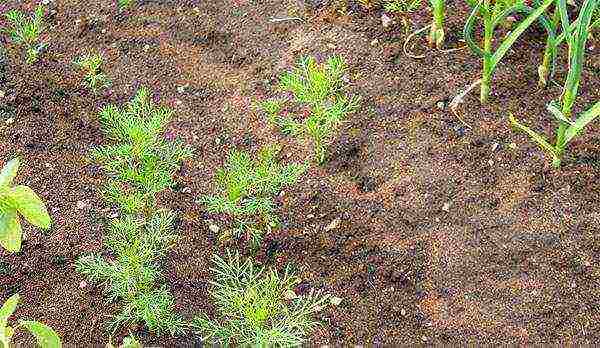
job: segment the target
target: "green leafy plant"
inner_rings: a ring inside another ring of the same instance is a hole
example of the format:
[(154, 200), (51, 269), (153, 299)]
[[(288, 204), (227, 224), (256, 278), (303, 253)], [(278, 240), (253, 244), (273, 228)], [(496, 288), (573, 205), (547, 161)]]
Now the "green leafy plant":
[[(572, 37), (572, 33), (576, 29), (578, 21), (576, 20), (567, 27), (562, 28), (561, 24), (561, 12), (558, 5), (556, 5), (549, 22), (553, 30), (558, 35), (554, 36), (548, 36), (546, 40), (546, 44), (543, 57), (542, 62), (538, 68), (538, 75), (539, 77), (538, 84), (541, 88), (547, 86), (548, 76), (552, 77), (554, 73), (557, 52), (559, 48), (565, 41), (568, 37)], [(600, 28), (600, 6), (596, 4), (596, 9), (593, 14), (589, 28), (590, 33), (595, 29)], [(564, 30), (559, 34), (561, 28)]]
[(278, 163), (277, 156), (281, 148), (277, 146), (266, 146), (261, 149), (257, 159), (253, 160), (248, 153), (235, 150), (230, 152), (225, 167), (218, 171), (216, 176), (218, 195), (207, 195), (200, 198), (200, 203), (205, 204), (210, 213), (225, 213), (234, 217), (238, 226), (233, 233), (236, 238), (247, 234), (255, 247), (259, 243), (264, 230), (277, 226), (278, 219), (274, 213), (275, 207), (273, 199), (285, 186), (293, 185), (306, 169), (305, 165), (292, 164), (285, 166)]
[[(545, 18), (544, 13), (546, 10), (555, 0), (544, 0), (542, 4), (534, 9), (523, 4), (522, 0), (480, 0), (473, 8), (471, 13), (466, 22), (464, 29), (464, 37), (470, 49), (477, 55), (483, 58), (483, 70), (482, 74), (480, 99), (482, 103), (487, 102), (490, 92), (490, 85), (492, 77), (497, 66), (502, 59), (523, 32), (532, 25), (534, 21), (539, 20), (547, 31), (549, 37), (554, 38), (555, 34), (549, 21)], [(492, 44), (495, 29), (509, 16), (519, 13), (528, 16), (520, 22), (500, 44), (494, 52)], [(479, 17), (482, 19), (484, 32), (483, 41), (483, 48), (480, 48), (475, 41), (474, 35), (476, 22)]]
[(21, 249), (22, 231), (19, 214), (30, 223), (37, 227), (44, 229), (49, 229), (51, 224), (51, 220), (44, 203), (36, 193), (29, 187), (22, 185), (12, 186), (13, 181), (17, 174), (20, 163), (18, 157), (5, 164), (0, 173), (0, 245), (7, 250), (11, 252), (17, 252)]
[(215, 265), (213, 269), (216, 279), (212, 284), (211, 295), (217, 307), (217, 318), (212, 320), (205, 315), (199, 316), (194, 319), (192, 326), (203, 338), (206, 343), (228, 346), (232, 345), (239, 346), (267, 347), (276, 346), (298, 346), (304, 343), (306, 338), (318, 324), (311, 316), (325, 307), (328, 297), (312, 291), (306, 296), (297, 296), (292, 289), (300, 282), (287, 268), (282, 276), (274, 270), (256, 267), (249, 258), (242, 262), (238, 254), (228, 254), (225, 260), (216, 255), (213, 257)]
[(156, 206), (156, 194), (173, 184), (173, 176), (181, 161), (191, 155), (190, 149), (177, 140), (166, 140), (165, 129), (172, 115), (171, 109), (156, 106), (150, 99), (149, 90), (141, 88), (133, 99), (122, 109), (109, 105), (100, 112), (100, 119), (104, 133), (117, 144), (103, 146), (93, 151), (92, 157), (98, 161), (109, 175), (110, 180), (104, 192), (107, 200), (118, 205), (124, 215), (110, 223), (104, 244), (110, 251), (111, 256), (108, 260), (98, 255), (90, 255), (80, 258), (76, 264), (76, 269), (94, 282), (103, 283), (111, 300), (123, 299), (124, 305), (111, 324), (113, 332), (123, 325), (144, 322), (151, 332), (177, 334), (183, 331), (183, 319), (174, 312), (174, 300), (165, 285), (159, 285), (163, 280), (158, 264), (178, 238), (173, 229), (175, 214)]
[(432, 48), (435, 45), (437, 49), (441, 49), (444, 43), (445, 39), (444, 23), (445, 15), (445, 0), (430, 0), (433, 15), (433, 19), (430, 30), (429, 37), (429, 44)]
[(132, 6), (136, 1), (137, 0), (117, 0), (117, 5), (120, 11), (123, 11)]
[(326, 146), (333, 136), (347, 115), (358, 109), (359, 98), (346, 96), (344, 92), (346, 85), (343, 78), (347, 71), (347, 67), (343, 59), (338, 56), (332, 56), (323, 65), (319, 65), (314, 57), (306, 57), (301, 59), (298, 64), (292, 71), (284, 73), (280, 78), (279, 86), (282, 91), (293, 93), (294, 100), (298, 106), (307, 108), (308, 117), (301, 121), (288, 116), (270, 113), (269, 118), (275, 124), (282, 127), (283, 131), (294, 136), (309, 137), (313, 143), (315, 154), (315, 159), (318, 164), (323, 164), (326, 159)]
[(134, 99), (121, 109), (113, 105), (106, 106), (100, 113), (100, 120), (104, 131), (110, 140), (118, 142), (113, 145), (106, 145), (93, 150), (91, 157), (100, 163), (111, 178), (105, 192), (109, 200), (119, 204), (124, 211), (129, 212), (147, 209), (152, 209), (155, 205), (155, 195), (159, 192), (174, 185), (172, 177), (174, 173), (179, 167), (181, 161), (191, 156), (191, 149), (185, 145), (178, 139), (170, 141), (165, 137), (165, 128), (172, 117), (172, 111), (165, 107), (158, 107), (150, 99), (149, 91), (144, 88), (140, 88)]
[(0, 310), (0, 347), (7, 348), (11, 347), (11, 339), (18, 329), (24, 328), (34, 335), (39, 345), (44, 348), (61, 348), (61, 341), (57, 333), (53, 329), (42, 323), (35, 321), (23, 320), (19, 320), (17, 325), (13, 327), (8, 326), (8, 319), (15, 311), (20, 299), (19, 295), (15, 294), (5, 301)]
[(174, 216), (171, 212), (164, 210), (156, 212), (147, 222), (142, 218), (129, 215), (112, 221), (104, 243), (111, 253), (115, 255), (115, 259), (108, 261), (98, 255), (85, 256), (77, 261), (76, 267), (79, 272), (87, 276), (93, 282), (105, 284), (107, 293), (111, 301), (123, 299), (126, 303), (119, 314), (115, 317), (111, 324), (112, 331), (125, 324), (134, 324), (141, 321), (145, 323), (150, 331), (162, 333), (167, 332), (173, 334), (181, 332), (183, 324), (182, 319), (173, 312), (174, 300), (165, 287), (155, 288), (155, 284), (161, 280), (161, 272), (157, 265), (157, 261), (175, 244), (177, 237), (173, 230)]
[(87, 54), (77, 59), (74, 63), (81, 69), (85, 72), (84, 81), (88, 88), (89, 88), (96, 94), (100, 88), (106, 87), (110, 86), (110, 81), (107, 76), (103, 73), (101, 69), (103, 62), (103, 57), (99, 54)]
[(18, 10), (11, 10), (4, 15), (11, 26), (12, 27), (4, 29), (10, 36), (13, 42), (25, 47), (27, 56), (26, 62), (29, 64), (35, 63), (38, 59), (39, 54), (46, 45), (40, 41), (40, 37), (45, 29), (43, 21), (44, 19), (44, 9), (42, 5), (39, 5), (35, 10), (33, 15), (30, 19), (22, 12)]
[(600, 101), (595, 103), (587, 110), (583, 112), (573, 121), (572, 112), (577, 94), (585, 58), (585, 52), (592, 15), (596, 7), (597, 0), (584, 0), (574, 30), (569, 30), (570, 26), (565, 0), (558, 0), (558, 8), (566, 41), (569, 47), (569, 70), (560, 101), (552, 101), (547, 106), (548, 111), (556, 118), (558, 125), (554, 144), (550, 144), (544, 137), (517, 121), (512, 114), (509, 119), (512, 125), (528, 134), (540, 147), (552, 156), (554, 166), (559, 167), (566, 147), (586, 126), (600, 116)]
[(389, 0), (384, 2), (383, 6), (386, 11), (389, 12), (401, 14), (404, 14), (412, 12), (418, 9), (422, 5), (422, 0)]

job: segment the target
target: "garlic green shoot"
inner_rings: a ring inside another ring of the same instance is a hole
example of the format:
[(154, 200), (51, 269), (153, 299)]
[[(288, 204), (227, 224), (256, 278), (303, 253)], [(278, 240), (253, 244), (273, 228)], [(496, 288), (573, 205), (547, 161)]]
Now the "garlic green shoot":
[(569, 48), (569, 71), (563, 87), (563, 92), (559, 101), (552, 101), (547, 106), (548, 110), (556, 120), (558, 124), (554, 144), (550, 143), (546, 138), (532, 130), (528, 127), (518, 122), (511, 114), (509, 118), (512, 125), (529, 135), (543, 150), (547, 151), (552, 158), (553, 167), (559, 167), (567, 145), (582, 132), (585, 127), (596, 119), (600, 114), (600, 101), (596, 102), (588, 109), (582, 112), (573, 120), (572, 113), (580, 82), (585, 58), (586, 43), (589, 35), (589, 27), (591, 23), (593, 13), (597, 5), (597, 0), (585, 0), (581, 7), (574, 30), (569, 29), (571, 25), (567, 12), (565, 0), (557, 0), (558, 9), (565, 38)]
[(430, 30), (429, 37), (429, 44), (432, 48), (434, 44), (437, 49), (441, 49), (444, 43), (445, 39), (444, 23), (445, 15), (445, 0), (430, 0), (433, 15), (433, 19)]
[[(498, 1), (482, 0), (475, 5), (464, 27), (464, 37), (470, 49), (477, 55), (483, 58), (483, 71), (482, 71), (480, 100), (483, 104), (488, 100), (491, 88), (490, 86), (492, 77), (496, 68), (499, 63), (519, 37), (526, 30), (532, 25), (534, 21), (539, 20), (548, 33), (550, 37), (554, 38), (554, 32), (549, 22), (544, 15), (545, 10), (556, 0), (545, 0), (541, 5), (534, 9), (523, 4), (523, 0), (510, 0)], [(500, 44), (494, 52), (492, 44), (495, 29), (509, 16), (515, 14), (523, 14), (528, 16), (520, 22)], [(475, 23), (480, 16), (482, 20), (484, 32), (483, 43), (483, 48), (479, 47), (475, 39)]]

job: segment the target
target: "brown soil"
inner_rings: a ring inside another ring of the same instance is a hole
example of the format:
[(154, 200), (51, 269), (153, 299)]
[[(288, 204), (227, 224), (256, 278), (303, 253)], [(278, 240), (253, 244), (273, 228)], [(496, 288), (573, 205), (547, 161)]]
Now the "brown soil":
[[(260, 259), (277, 267), (291, 261), (304, 281), (301, 288), (316, 288), (344, 299), (318, 316), (323, 324), (309, 340), (314, 344), (587, 343), (600, 342), (600, 216), (596, 205), (600, 198), (600, 137), (597, 123), (570, 147), (563, 170), (553, 171), (546, 156), (525, 136), (511, 131), (506, 117), (509, 112), (548, 135), (554, 125), (544, 104), (561, 93), (555, 84), (543, 91), (536, 86), (536, 68), (543, 48), (542, 33), (531, 29), (498, 67), (489, 104), (481, 107), (475, 91), (460, 108), (461, 122), (446, 106), (453, 96), (479, 77), (480, 61), (467, 50), (443, 53), (422, 49), (427, 57), (415, 60), (402, 54), (403, 27), (382, 28), (377, 11), (365, 12), (352, 5), (352, 15), (344, 16), (314, 1), (192, 1), (148, 0), (119, 16), (110, 1), (56, 0), (50, 7), (49, 48), (37, 65), (25, 67), (17, 49), (8, 45), (7, 77), (0, 86), (5, 95), (0, 100), (0, 161), (19, 155), (25, 162), (18, 179), (45, 198), (55, 224), (47, 234), (26, 226), (27, 238), (21, 252), (12, 256), (0, 250), (0, 301), (17, 291), (24, 298), (14, 318), (38, 319), (52, 326), (69, 346), (105, 345), (109, 338), (104, 326), (119, 304), (106, 302), (100, 287), (89, 284), (74, 269), (74, 261), (83, 253), (102, 250), (102, 236), (109, 209), (97, 193), (105, 179), (97, 166), (85, 159), (92, 147), (103, 142), (96, 114), (102, 105), (126, 101), (140, 84), (152, 87), (157, 97), (177, 110), (171, 131), (195, 148), (195, 159), (186, 162), (178, 176), (179, 186), (163, 197), (164, 204), (181, 215), (180, 241), (164, 263), (168, 283), (177, 301), (177, 310), (187, 318), (213, 309), (207, 294), (211, 253), (218, 251), (217, 235), (208, 229), (208, 216), (194, 200), (212, 190), (213, 173), (233, 146), (255, 151), (262, 145), (277, 141), (286, 145), (283, 159), (298, 162), (311, 155), (309, 148), (266, 127), (265, 119), (251, 108), (253, 99), (273, 96), (276, 77), (303, 54), (327, 55), (340, 54), (350, 63), (352, 92), (363, 97), (361, 111), (351, 116), (330, 150), (331, 161), (322, 168), (312, 167), (301, 182), (281, 197), (283, 229), (266, 237)], [(114, 80), (112, 90), (98, 97), (88, 93), (71, 61), (92, 48), (106, 54), (105, 72)], [(591, 41), (578, 106), (587, 106), (600, 98), (600, 41)], [(458, 46), (466, 5), (449, 5), (448, 47)], [(146, 343), (177, 347), (199, 343), (199, 337), (157, 337), (131, 327)], [(426, 24), (429, 15), (425, 9), (411, 18), (416, 28)], [(306, 17), (304, 21), (269, 22), (269, 17)], [(340, 218), (338, 227), (327, 232), (325, 226)], [(20, 334), (15, 342), (31, 343), (30, 337)], [(564, 79), (565, 68), (557, 69), (557, 81)], [(188, 84), (183, 94), (176, 87)]]

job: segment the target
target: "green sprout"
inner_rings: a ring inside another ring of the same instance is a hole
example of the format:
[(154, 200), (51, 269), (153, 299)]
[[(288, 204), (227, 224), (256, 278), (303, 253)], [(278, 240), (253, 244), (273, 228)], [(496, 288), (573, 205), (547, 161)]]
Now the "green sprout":
[[(550, 75), (550, 79), (554, 75), (556, 55), (559, 47), (565, 42), (567, 37), (575, 30), (578, 22), (576, 20), (568, 26), (568, 30), (558, 34), (561, 28), (561, 13), (559, 6), (555, 6), (553, 13), (549, 22), (557, 36), (548, 36), (546, 39), (546, 43), (542, 62), (538, 68), (538, 85), (544, 88), (547, 84), (548, 78)], [(600, 6), (596, 4), (596, 9), (593, 15), (593, 17), (589, 26), (589, 31), (591, 32), (595, 29), (600, 28)]]
[(39, 346), (46, 348), (58, 348), (62, 347), (61, 341), (57, 333), (53, 329), (46, 325), (37, 321), (19, 320), (17, 325), (13, 327), (8, 326), (8, 319), (15, 311), (20, 299), (20, 295), (16, 294), (5, 301), (0, 310), (0, 347), (8, 348), (11, 347), (11, 341), (14, 334), (22, 327), (28, 330), (31, 334), (35, 336)]
[(38, 195), (30, 188), (23, 185), (11, 186), (13, 181), (17, 174), (20, 163), (18, 157), (8, 162), (7, 162), (0, 172), (0, 245), (7, 250), (11, 252), (17, 252), (21, 249), (22, 233), (19, 214), (29, 222), (35, 226), (44, 229), (49, 229), (51, 224), (51, 219), (48, 213), (45, 205)]
[(293, 117), (269, 114), (269, 119), (282, 128), (284, 132), (295, 136), (308, 137), (312, 139), (315, 155), (315, 161), (319, 164), (323, 164), (326, 159), (326, 146), (348, 114), (358, 109), (359, 103), (359, 97), (349, 97), (344, 94), (345, 84), (343, 78), (347, 71), (347, 67), (343, 59), (338, 56), (332, 56), (323, 65), (319, 65), (314, 57), (306, 57), (300, 60), (299, 64), (290, 72), (284, 73), (280, 78), (279, 86), (282, 91), (293, 93), (295, 102), (301, 106), (309, 109), (309, 115), (302, 121), (296, 121)]
[(266, 146), (261, 149), (257, 159), (253, 160), (246, 152), (234, 150), (230, 152), (226, 165), (217, 172), (216, 178), (219, 191), (217, 195), (207, 195), (200, 198), (199, 202), (206, 205), (208, 213), (224, 213), (233, 216), (239, 226), (235, 231), (234, 237), (248, 235), (253, 247), (257, 247), (265, 230), (278, 226), (278, 220), (275, 214), (275, 206), (273, 199), (284, 187), (293, 185), (306, 169), (305, 165), (292, 164), (285, 166), (278, 163), (277, 156), (281, 149), (279, 146)]
[(445, 37), (444, 25), (445, 11), (445, 0), (430, 0), (431, 5), (433, 14), (433, 19), (430, 30), (429, 39), (429, 44), (432, 48), (435, 45), (437, 49), (441, 49), (444, 43)]
[(85, 73), (84, 81), (87, 86), (96, 94), (101, 87), (107, 87), (110, 85), (110, 81), (106, 75), (102, 72), (101, 67), (103, 63), (103, 57), (99, 54), (86, 54), (75, 61), (74, 64), (81, 68)]
[(401, 16), (402, 23), (406, 33), (408, 33), (410, 28), (408, 14), (413, 12), (419, 8), (422, 4), (422, 0), (389, 0), (384, 2), (383, 7), (385, 11), (396, 14)]
[[(482, 0), (474, 6), (474, 7), (464, 26), (464, 37), (470, 49), (477, 55), (483, 58), (483, 70), (482, 74), (480, 99), (481, 103), (487, 102), (490, 92), (491, 79), (498, 64), (522, 33), (530, 27), (538, 19), (548, 32), (549, 37), (554, 38), (555, 34), (548, 20), (543, 15), (545, 11), (555, 0), (544, 0), (541, 6), (534, 9), (523, 4), (522, 0), (503, 0), (501, 1), (495, 0), (492, 5), (492, 0)], [(508, 34), (494, 52), (492, 45), (494, 32), (498, 25), (500, 24), (509, 16), (517, 13), (521, 13), (528, 16), (514, 29)], [(484, 27), (483, 48), (480, 48), (475, 41), (474, 35), (476, 22), (478, 17), (482, 18)]]
[(124, 11), (125, 10), (131, 6), (137, 1), (135, 0), (117, 0), (117, 5), (120, 11)]
[(32, 17), (28, 19), (25, 14), (18, 10), (11, 10), (4, 15), (11, 25), (11, 28), (5, 29), (14, 43), (25, 46), (27, 57), (26, 61), (28, 65), (35, 63), (38, 59), (39, 54), (45, 46), (45, 44), (40, 42), (40, 36), (45, 29), (43, 24), (44, 10), (43, 6), (39, 5), (36, 9)]
[(98, 161), (116, 182), (109, 182), (106, 193), (109, 199), (118, 203), (127, 212), (138, 209), (151, 209), (155, 204), (155, 196), (159, 192), (174, 185), (173, 174), (178, 168), (181, 161), (191, 156), (191, 150), (178, 139), (170, 142), (165, 136), (165, 129), (173, 114), (171, 109), (157, 106), (151, 101), (149, 91), (145, 88), (140, 88), (134, 99), (123, 108), (112, 105), (106, 106), (100, 113), (100, 121), (104, 131), (110, 139), (118, 142), (117, 144), (105, 145), (94, 150), (91, 155), (92, 159)]
[(256, 267), (249, 258), (242, 262), (238, 253), (232, 256), (229, 252), (224, 260), (217, 255), (213, 256), (215, 267), (212, 269), (217, 279), (212, 283), (211, 295), (217, 305), (217, 318), (212, 320), (205, 315), (196, 317), (191, 325), (202, 337), (204, 342), (210, 345), (252, 347), (266, 347), (299, 346), (305, 343), (306, 337), (320, 324), (312, 318), (313, 314), (323, 309), (329, 297), (313, 291), (303, 296), (297, 296), (293, 290), (301, 280), (292, 274), (288, 267), (282, 275), (275, 270)]
[(561, 161), (566, 147), (587, 125), (600, 115), (600, 101), (596, 102), (588, 109), (580, 113), (576, 119), (572, 121), (572, 112), (575, 100), (578, 94), (578, 90), (585, 58), (586, 42), (588, 38), (592, 15), (596, 7), (597, 0), (585, 0), (579, 13), (574, 30), (569, 30), (571, 26), (567, 12), (565, 0), (557, 0), (558, 8), (563, 30), (569, 49), (569, 69), (560, 101), (552, 101), (547, 106), (548, 111), (555, 117), (558, 123), (558, 127), (556, 131), (555, 144), (551, 144), (542, 136), (526, 126), (519, 123), (513, 115), (508, 116), (513, 126), (529, 135), (540, 147), (551, 155), (553, 166), (557, 168), (561, 166)]

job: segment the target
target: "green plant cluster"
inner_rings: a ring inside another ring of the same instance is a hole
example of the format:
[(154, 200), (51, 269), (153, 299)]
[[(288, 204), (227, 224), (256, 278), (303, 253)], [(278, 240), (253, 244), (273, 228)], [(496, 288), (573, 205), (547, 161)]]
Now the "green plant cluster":
[(41, 34), (45, 31), (44, 20), (44, 8), (42, 5), (38, 5), (35, 10), (33, 15), (29, 18), (22, 12), (18, 10), (11, 10), (6, 13), (5, 16), (10, 27), (2, 29), (7, 33), (8, 33), (13, 43), (23, 46), (27, 56), (26, 61), (28, 64), (32, 64), (36, 62), (40, 53), (46, 45), (40, 41)]
[[(279, 81), (279, 89), (284, 92), (291, 92), (293, 100), (268, 100), (259, 104), (267, 114), (269, 121), (282, 128), (285, 133), (300, 137), (306, 137), (312, 140), (315, 154), (314, 159), (319, 165), (326, 162), (326, 149), (333, 136), (346, 117), (357, 110), (359, 106), (359, 98), (346, 95), (344, 77), (347, 73), (347, 67), (344, 59), (339, 56), (332, 56), (323, 64), (318, 64), (314, 57), (308, 56), (301, 59), (293, 70), (282, 74)], [(280, 113), (281, 108), (289, 102), (295, 103), (297, 107), (308, 108), (308, 116), (301, 120), (297, 120), (289, 115), (285, 116)]]
[(229, 214), (234, 217), (238, 226), (234, 232), (234, 237), (238, 238), (243, 235), (249, 236), (253, 246), (258, 245), (265, 230), (274, 227), (279, 223), (274, 211), (275, 207), (273, 199), (284, 187), (292, 185), (297, 182), (298, 178), (306, 169), (306, 165), (292, 164), (285, 166), (278, 163), (277, 156), (281, 148), (277, 146), (265, 146), (260, 151), (256, 159), (252, 159), (248, 153), (236, 150), (231, 151), (224, 168), (217, 171), (216, 178), (218, 189), (218, 195), (207, 195), (200, 198), (200, 203), (204, 204), (209, 212)]
[(74, 64), (85, 72), (84, 81), (86, 85), (93, 93), (97, 94), (101, 88), (105, 88), (110, 86), (110, 80), (102, 71), (103, 57), (99, 54), (96, 53), (92, 54), (88, 54), (84, 55), (76, 60)]
[(16, 294), (5, 301), (0, 309), (0, 348), (7, 348), (11, 347), (11, 341), (13, 336), (19, 329), (23, 328), (30, 332), (36, 339), (39, 346), (43, 348), (58, 348), (62, 347), (60, 338), (54, 330), (41, 322), (28, 320), (19, 320), (17, 325), (13, 327), (8, 325), (8, 320), (14, 313), (20, 299), (20, 295)]
[(303, 344), (305, 338), (318, 324), (311, 316), (321, 310), (326, 304), (328, 297), (315, 292), (302, 296), (297, 296), (293, 290), (300, 282), (287, 268), (281, 276), (275, 270), (257, 267), (248, 259), (242, 261), (238, 254), (227, 253), (225, 260), (215, 254), (213, 258), (215, 264), (213, 271), (215, 277), (210, 294), (217, 307), (216, 318), (211, 319), (205, 315), (196, 317), (192, 325), (206, 343), (224, 346), (248, 346), (255, 347), (298, 346)]
[(14, 178), (16, 177), (20, 163), (19, 159), (15, 158), (5, 164), (0, 173), (0, 246), (11, 252), (17, 252), (21, 249), (22, 235), (22, 230), (20, 222), (20, 216), (35, 226), (44, 229), (49, 229), (51, 224), (51, 219), (48, 213), (45, 205), (39, 196), (29, 187), (22, 185), (12, 186)]
[(159, 265), (159, 261), (178, 239), (174, 227), (175, 214), (156, 206), (156, 194), (173, 185), (173, 176), (181, 161), (190, 156), (192, 152), (179, 141), (168, 141), (165, 136), (165, 129), (172, 116), (171, 110), (157, 106), (151, 101), (148, 89), (140, 88), (133, 99), (123, 108), (108, 106), (101, 111), (100, 118), (104, 132), (114, 144), (101, 146), (93, 152), (92, 156), (108, 173), (110, 182), (105, 191), (106, 200), (119, 206), (123, 217), (112, 220), (103, 244), (111, 253), (108, 259), (99, 255), (84, 256), (77, 261), (77, 271), (87, 275), (91, 281), (104, 283), (111, 301), (119, 299), (124, 301), (124, 306), (112, 322), (113, 331), (125, 324), (144, 322), (151, 332), (177, 334), (184, 330), (184, 320), (173, 311), (174, 300), (163, 281)]

